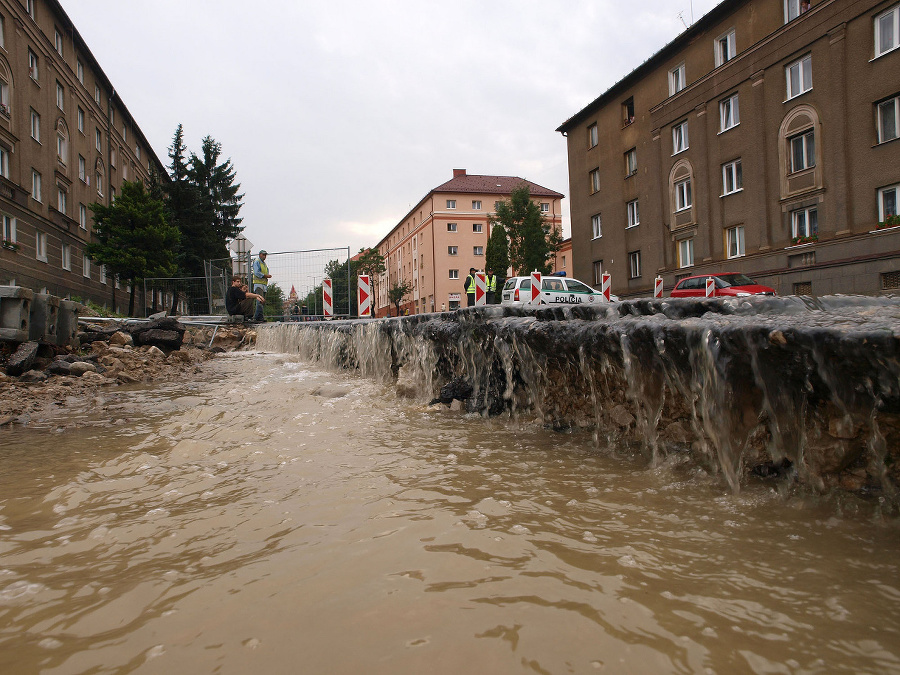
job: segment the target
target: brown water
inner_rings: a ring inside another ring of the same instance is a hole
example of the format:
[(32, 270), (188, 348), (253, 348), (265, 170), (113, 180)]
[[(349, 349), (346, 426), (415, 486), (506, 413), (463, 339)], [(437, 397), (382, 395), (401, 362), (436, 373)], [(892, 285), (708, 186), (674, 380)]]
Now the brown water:
[(589, 434), (558, 434), (523, 420), (485, 419), (423, 406), (369, 381), (270, 355), (238, 354), (209, 363), (210, 382), (108, 392), (73, 416), (0, 431), (0, 674), (28, 673), (900, 673), (900, 527), (896, 518), (883, 516), (876, 501), (841, 495), (814, 498), (766, 483), (750, 485), (735, 497), (723, 481), (674, 461), (652, 470), (638, 457), (596, 449)]

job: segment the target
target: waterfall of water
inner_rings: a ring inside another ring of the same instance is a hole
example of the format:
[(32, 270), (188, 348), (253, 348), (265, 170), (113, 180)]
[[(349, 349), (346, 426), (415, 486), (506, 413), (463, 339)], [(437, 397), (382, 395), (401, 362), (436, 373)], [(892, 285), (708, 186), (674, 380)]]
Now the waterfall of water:
[(363, 376), (400, 384), (425, 401), (441, 396), (442, 386), (462, 382), (468, 411), (486, 414), (533, 414), (552, 427), (593, 427), (600, 444), (636, 444), (652, 462), (671, 452), (687, 451), (708, 468), (721, 472), (736, 491), (747, 468), (765, 467), (772, 472), (793, 464), (801, 479), (821, 489), (839, 482), (893, 492), (900, 469), (900, 299), (836, 296), (816, 300), (789, 297), (697, 300), (644, 300), (592, 307), (577, 306), (540, 309), (490, 307), (381, 320), (276, 324), (262, 328), (257, 339), (259, 349), (291, 353), (335, 367), (357, 369)]

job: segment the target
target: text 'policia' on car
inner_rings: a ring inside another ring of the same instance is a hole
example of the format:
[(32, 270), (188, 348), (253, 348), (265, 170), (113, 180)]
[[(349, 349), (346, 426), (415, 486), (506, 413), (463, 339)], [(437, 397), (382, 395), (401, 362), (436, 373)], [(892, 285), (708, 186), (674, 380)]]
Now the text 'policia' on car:
[[(597, 291), (588, 285), (575, 279), (556, 275), (542, 276), (541, 291), (537, 304), (573, 304), (606, 302), (601, 292)], [(530, 304), (531, 298), (531, 276), (509, 278), (503, 286), (501, 305), (512, 306)], [(617, 297), (611, 295), (611, 301), (618, 301)]]

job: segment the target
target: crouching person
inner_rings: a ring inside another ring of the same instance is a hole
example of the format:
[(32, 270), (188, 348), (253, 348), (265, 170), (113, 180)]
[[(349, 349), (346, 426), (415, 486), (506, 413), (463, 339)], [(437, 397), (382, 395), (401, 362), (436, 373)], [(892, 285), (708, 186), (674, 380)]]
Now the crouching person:
[(232, 284), (226, 294), (225, 300), (226, 310), (229, 315), (243, 315), (246, 319), (254, 316), (257, 299), (260, 303), (265, 303), (265, 299), (260, 295), (253, 293), (247, 292), (242, 289), (242, 280), (239, 274), (232, 277)]

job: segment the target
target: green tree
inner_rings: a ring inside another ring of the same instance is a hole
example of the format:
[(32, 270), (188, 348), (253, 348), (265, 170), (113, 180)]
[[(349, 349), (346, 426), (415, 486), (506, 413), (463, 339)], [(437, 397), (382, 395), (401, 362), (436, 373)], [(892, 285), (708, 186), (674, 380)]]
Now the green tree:
[(388, 290), (388, 295), (389, 299), (395, 306), (398, 317), (400, 312), (400, 305), (406, 295), (408, 295), (413, 289), (412, 284), (406, 280), (400, 280), (399, 282), (395, 282)]
[(215, 259), (228, 257), (227, 243), (242, 231), (239, 214), (242, 207), (243, 194), (239, 194), (240, 183), (235, 183), (236, 173), (230, 158), (219, 164), (222, 146), (209, 135), (203, 139), (201, 149), (202, 157), (192, 153), (187, 175), (199, 193), (199, 208), (206, 231), (207, 249), (204, 253), (204, 259)]
[(206, 234), (202, 225), (202, 217), (199, 192), (188, 176), (189, 165), (186, 154), (187, 150), (183, 138), (183, 126), (179, 124), (168, 152), (171, 163), (168, 168), (171, 181), (165, 187), (165, 205), (168, 222), (177, 228), (181, 234), (180, 244), (177, 254), (177, 264), (182, 275), (189, 276), (203, 276), (205, 272), (203, 268), (204, 257), (202, 252), (205, 248), (204, 240)]
[[(357, 261), (347, 261), (341, 263), (335, 260), (325, 265), (325, 273), (332, 281), (332, 307), (335, 314), (342, 314), (346, 313), (351, 316), (355, 316), (357, 312), (357, 298), (356, 289)], [(317, 297), (321, 297), (322, 288), (319, 284), (312, 293), (318, 293)], [(348, 273), (349, 275), (349, 287), (348, 284)], [(312, 306), (309, 302), (307, 306)]]
[(492, 227), (490, 236), (488, 240), (485, 252), (485, 258), (486, 270), (493, 269), (498, 278), (498, 283), (501, 283), (507, 272), (510, 265), (509, 252), (509, 244), (505, 229), (501, 223), (494, 223)]
[(535, 270), (547, 275), (553, 270), (551, 261), (561, 242), (561, 234), (544, 219), (537, 204), (531, 200), (529, 188), (525, 183), (513, 190), (509, 199), (499, 202), (492, 220), (492, 226), (502, 225), (508, 238), (508, 247), (510, 263), (517, 275), (525, 275)]
[(265, 302), (263, 306), (263, 311), (264, 317), (277, 320), (281, 320), (285, 313), (284, 305), (286, 297), (282, 289), (276, 284), (270, 284), (267, 288), (265, 296)]
[(131, 284), (128, 315), (134, 316), (135, 293), (138, 280), (150, 277), (172, 276), (176, 271), (175, 254), (179, 239), (178, 229), (166, 222), (164, 204), (152, 197), (141, 182), (124, 181), (119, 196), (111, 205), (93, 203), (89, 207), (93, 213), (95, 241), (86, 245), (86, 252), (91, 259), (104, 266), (120, 280)]
[[(377, 249), (370, 248), (368, 249), (360, 249), (360, 255), (357, 261), (356, 267), (357, 269), (356, 274), (368, 274), (370, 277), (372, 295), (373, 299), (377, 297), (377, 284), (380, 277), (386, 270), (385, 262), (384, 258)], [(373, 317), (374, 316), (376, 308), (373, 301), (372, 308)]]

